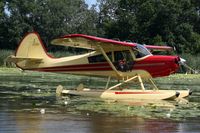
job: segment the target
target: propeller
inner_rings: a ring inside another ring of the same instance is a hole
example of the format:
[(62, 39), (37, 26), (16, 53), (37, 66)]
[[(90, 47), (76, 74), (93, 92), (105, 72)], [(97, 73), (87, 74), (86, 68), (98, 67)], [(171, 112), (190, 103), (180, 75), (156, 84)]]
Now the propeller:
[(186, 64), (186, 60), (182, 58), (181, 57), (179, 62), (180, 64), (181, 65), (190, 70), (191, 71), (193, 72), (191, 73), (195, 73), (195, 74), (199, 72), (196, 71), (188, 65)]
[(186, 60), (182, 58), (180, 58), (180, 62), (181, 64), (185, 64), (186, 62)]
[[(181, 65), (190, 70), (191, 72), (197, 74), (195, 73), (199, 73), (196, 71), (185, 62), (187, 62), (186, 59), (182, 58), (179, 56), (180, 59), (179, 64), (180, 65)], [(173, 48), (176, 54), (178, 55), (176, 47), (174, 46)]]

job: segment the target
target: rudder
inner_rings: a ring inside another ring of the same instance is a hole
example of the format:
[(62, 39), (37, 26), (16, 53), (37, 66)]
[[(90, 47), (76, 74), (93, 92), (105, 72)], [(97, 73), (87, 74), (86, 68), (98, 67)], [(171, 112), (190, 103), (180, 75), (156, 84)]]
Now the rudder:
[(29, 69), (41, 67), (44, 62), (50, 57), (47, 54), (45, 47), (44, 47), (42, 42), (38, 34), (34, 32), (30, 33), (28, 33), (22, 40), (19, 45), (14, 56), (12, 55), (8, 57), (8, 61), (15, 63), (17, 66), (18, 67), (22, 69)]
[(33, 58), (45, 58), (47, 57), (46, 50), (43, 45), (41, 40), (38, 34), (36, 33), (30, 33), (26, 35), (21, 42), (17, 50), (15, 55), (16, 57)]

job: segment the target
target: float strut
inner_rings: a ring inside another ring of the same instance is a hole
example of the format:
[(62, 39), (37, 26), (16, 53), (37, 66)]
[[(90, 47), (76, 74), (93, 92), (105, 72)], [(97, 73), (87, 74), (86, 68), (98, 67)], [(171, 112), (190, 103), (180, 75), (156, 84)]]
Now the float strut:
[(109, 76), (107, 81), (105, 89), (109, 89), (108, 88), (110, 82), (111, 76)]
[(138, 77), (139, 76), (136, 76), (132, 77), (126, 80), (121, 83), (119, 83), (107, 89), (108, 90), (110, 90), (122, 85), (125, 83), (129, 82), (134, 79)]
[(154, 90), (158, 90), (158, 88), (155, 84), (152, 79), (149, 79), (149, 80), (152, 84), (154, 86)]
[(143, 91), (145, 90), (143, 82), (140, 76), (139, 75), (137, 76), (140, 83), (140, 85)]

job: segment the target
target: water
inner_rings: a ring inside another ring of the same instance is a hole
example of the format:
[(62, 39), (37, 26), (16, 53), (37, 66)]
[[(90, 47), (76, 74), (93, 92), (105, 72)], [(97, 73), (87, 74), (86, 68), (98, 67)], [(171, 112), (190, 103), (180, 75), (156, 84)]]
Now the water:
[[(11, 70), (5, 69), (7, 70), (0, 70), (0, 128), (0, 133), (53, 133), (57, 132), (62, 133), (133, 133), (141, 133), (145, 132), (152, 133), (167, 133), (171, 132), (176, 133), (196, 133), (200, 132), (200, 99), (199, 78), (192, 77), (188, 79), (180, 78), (175, 78), (157, 79), (156, 81), (160, 88), (170, 89), (174, 88), (184, 89), (189, 88), (193, 90), (193, 95), (188, 99), (189, 103), (181, 104), (172, 108), (149, 106), (135, 106), (128, 104), (106, 102), (99, 99), (76, 97), (72, 98), (64, 97), (56, 97), (55, 92), (55, 88), (59, 83), (68, 88), (72, 88), (76, 86), (81, 82), (83, 82), (88, 86), (94, 87), (95, 85), (104, 88), (106, 80), (99, 78), (94, 78), (79, 76), (63, 75), (59, 74), (30, 72), (22, 73), (12, 69)], [(169, 102), (170, 104), (177, 105), (177, 102)], [(45, 114), (41, 114), (41, 109), (45, 110)]]
[(185, 132), (189, 132), (198, 133), (200, 129), (198, 125), (199, 120), (192, 120), (181, 122), (172, 121), (168, 120), (156, 119), (146, 119), (134, 117), (118, 117), (100, 116), (96, 115), (92, 116), (76, 115), (65, 113), (57, 113), (59, 114), (50, 113), (43, 115), (37, 113), (21, 112), (17, 112), (13, 113), (0, 113), (0, 117), (1, 121), (0, 131), (6, 133), (24, 133), (53, 133), (57, 132), (62, 133), (101, 133), (136, 133), (134, 132), (142, 133), (146, 132), (153, 133), (158, 133), (181, 132), (181, 133)]

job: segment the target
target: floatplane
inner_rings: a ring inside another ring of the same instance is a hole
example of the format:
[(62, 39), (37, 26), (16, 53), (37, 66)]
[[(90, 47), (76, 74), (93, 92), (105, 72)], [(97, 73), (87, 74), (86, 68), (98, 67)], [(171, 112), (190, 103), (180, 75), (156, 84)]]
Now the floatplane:
[[(172, 47), (164, 46), (142, 45), (137, 43), (125, 42), (102, 38), (81, 34), (72, 34), (63, 36), (50, 41), (54, 45), (58, 45), (76, 48), (88, 49), (87, 53), (65, 57), (58, 58), (54, 58), (48, 54), (38, 34), (38, 33), (33, 32), (27, 34), (20, 43), (15, 55), (9, 56), (8, 60), (15, 63), (17, 67), (21, 68), (23, 70), (63, 73), (70, 74), (92, 76), (99, 76), (108, 78), (107, 82), (105, 85), (105, 89), (97, 89), (85, 88), (82, 82), (76, 89), (66, 89), (62, 86), (58, 86), (56, 92), (60, 94), (65, 94), (69, 95), (82, 96), (99, 97), (104, 99), (125, 100), (137, 99), (156, 100), (163, 100), (181, 98), (187, 97), (191, 94), (191, 90), (160, 90), (155, 84), (152, 79), (158, 77), (167, 76), (176, 72), (179, 67), (181, 59), (177, 56), (170, 56), (152, 55), (150, 50), (158, 50), (163, 51), (168, 50), (172, 50)], [(122, 88), (125, 83), (139, 84), (139, 88)], [(146, 89), (143, 81), (148, 81), (152, 85), (153, 89)], [(110, 85), (111, 79), (116, 79), (119, 81), (114, 85)]]

